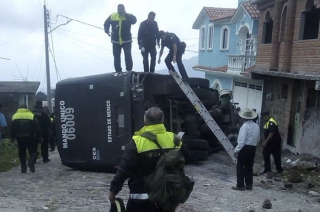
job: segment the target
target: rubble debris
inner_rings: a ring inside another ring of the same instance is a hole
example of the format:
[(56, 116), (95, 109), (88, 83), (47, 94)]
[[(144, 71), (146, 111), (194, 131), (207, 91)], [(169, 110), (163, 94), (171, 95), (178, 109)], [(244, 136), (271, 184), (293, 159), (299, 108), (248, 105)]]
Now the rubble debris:
[(266, 175), (266, 179), (272, 179), (273, 175), (273, 173), (271, 172), (267, 172)]
[(316, 197), (320, 197), (320, 193), (314, 191), (310, 191), (309, 194), (311, 196)]
[(293, 184), (286, 181), (284, 182), (283, 183), (283, 184), (285, 188), (289, 188), (289, 189), (293, 187)]
[(290, 166), (296, 166), (296, 164), (301, 160), (299, 159), (296, 160), (292, 162), (291, 162)]
[(273, 180), (277, 182), (280, 182), (281, 180), (282, 179), (278, 177), (274, 177)]
[(315, 185), (314, 184), (309, 182), (307, 185), (307, 186), (309, 189), (314, 188), (315, 188)]
[(268, 199), (267, 199), (263, 202), (262, 207), (265, 209), (271, 209), (272, 208), (272, 204), (270, 200)]
[(302, 182), (302, 178), (300, 174), (295, 170), (291, 170), (289, 173), (288, 180), (289, 182), (294, 183), (300, 183)]

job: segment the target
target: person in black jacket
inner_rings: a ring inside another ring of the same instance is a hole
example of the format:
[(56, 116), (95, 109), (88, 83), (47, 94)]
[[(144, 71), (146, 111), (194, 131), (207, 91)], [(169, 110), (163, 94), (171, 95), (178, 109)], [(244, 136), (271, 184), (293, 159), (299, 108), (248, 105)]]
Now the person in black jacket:
[(53, 111), (50, 115), (51, 124), (49, 142), (50, 140), (50, 150), (52, 153), (55, 149), (56, 141), (56, 135), (55, 120), (55, 108), (53, 105)]
[(165, 32), (161, 30), (158, 35), (161, 39), (161, 48), (159, 56), (158, 62), (160, 65), (161, 59), (161, 57), (163, 53), (164, 47), (166, 47), (170, 50), (165, 60), (166, 65), (169, 70), (174, 71), (176, 71), (175, 70), (171, 62), (175, 63), (176, 61), (181, 76), (183, 80), (189, 79), (188, 78), (188, 76), (184, 66), (182, 62), (182, 55), (183, 55), (185, 51), (186, 45), (183, 41), (182, 43), (179, 38), (173, 33)]
[(36, 140), (34, 140), (38, 138), (42, 143), (42, 136), (39, 124), (33, 113), (29, 110), (28, 110), (26, 105), (21, 105), (17, 112), (13, 115), (11, 124), (10, 128), (11, 142), (14, 142), (16, 138), (17, 142), (18, 142), (19, 156), (21, 167), (21, 173), (26, 173), (27, 170), (26, 155), (27, 148), (29, 153), (29, 157), (28, 165), (32, 173), (36, 172), (35, 171), (34, 163), (37, 156), (36, 152), (37, 144)]
[[(156, 52), (156, 46), (157, 44), (159, 48), (160, 47), (159, 40), (160, 40), (158, 36), (159, 31), (157, 23), (155, 19), (156, 14), (154, 12), (150, 12), (148, 15), (148, 19), (142, 22), (141, 22), (138, 33), (138, 42), (139, 48), (143, 57), (144, 72), (153, 72), (155, 71), (156, 59), (157, 50)], [(151, 60), (150, 69), (149, 66), (149, 62), (148, 57), (150, 53)]]
[(44, 164), (50, 161), (49, 156), (48, 150), (49, 140), (49, 134), (51, 125), (51, 121), (49, 116), (42, 106), (42, 101), (38, 100), (37, 100), (35, 105), (33, 111), (32, 111), (39, 123), (41, 128), (43, 138), (43, 142), (41, 144), (41, 152)]
[(269, 111), (261, 112), (261, 116), (265, 122), (264, 129), (264, 134), (265, 140), (262, 144), (263, 148), (264, 168), (263, 172), (259, 173), (261, 174), (265, 174), (272, 171), (271, 163), (270, 158), (271, 154), (273, 155), (275, 166), (276, 164), (276, 169), (278, 174), (282, 173), (283, 169), (281, 163), (282, 140), (279, 130), (278, 125), (275, 119), (271, 117)]
[(104, 24), (104, 28), (105, 32), (110, 36), (110, 31), (109, 33), (110, 24), (112, 29), (111, 34), (111, 41), (113, 44), (114, 66), (116, 72), (122, 72), (121, 63), (121, 49), (123, 48), (125, 56), (126, 71), (132, 71), (133, 65), (132, 57), (131, 52), (132, 43), (131, 32), (131, 25), (135, 24), (137, 21), (136, 17), (132, 14), (126, 13), (125, 8), (123, 4), (118, 4), (118, 12), (110, 15), (106, 20)]
[[(157, 135), (157, 140), (164, 149), (174, 148), (174, 139), (180, 139), (173, 134), (175, 133), (167, 132), (163, 123), (164, 119), (164, 115), (160, 108), (152, 107), (146, 111), (144, 116), (145, 126), (140, 130), (134, 134), (133, 138), (126, 147), (120, 164), (117, 168), (117, 172), (110, 185), (109, 199), (112, 205), (114, 203), (117, 195), (120, 191), (126, 179), (130, 178), (128, 183), (130, 191), (130, 196), (127, 205), (126, 212), (152, 212), (157, 210), (154, 204), (148, 200), (148, 195), (145, 191), (143, 181), (143, 177), (151, 174), (156, 169), (156, 165), (162, 153), (161, 149), (158, 148), (156, 144), (140, 135), (146, 132), (150, 132)], [(181, 150), (185, 157), (189, 154), (187, 149), (185, 149), (184, 145), (181, 145)]]

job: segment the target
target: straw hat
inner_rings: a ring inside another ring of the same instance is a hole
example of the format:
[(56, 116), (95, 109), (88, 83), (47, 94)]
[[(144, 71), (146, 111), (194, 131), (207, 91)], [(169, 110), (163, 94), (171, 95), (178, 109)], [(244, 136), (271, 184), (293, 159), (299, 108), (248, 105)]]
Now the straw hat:
[(257, 117), (257, 113), (252, 110), (248, 108), (244, 108), (246, 109), (240, 111), (239, 114), (239, 115), (241, 118), (249, 120), (254, 119)]

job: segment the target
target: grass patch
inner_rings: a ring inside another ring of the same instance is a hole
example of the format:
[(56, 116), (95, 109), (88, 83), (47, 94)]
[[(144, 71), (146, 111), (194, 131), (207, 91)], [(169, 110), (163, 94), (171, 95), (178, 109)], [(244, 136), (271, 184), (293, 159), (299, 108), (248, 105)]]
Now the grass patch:
[(18, 148), (16, 143), (12, 144), (9, 139), (5, 139), (5, 140), (0, 142), (0, 172), (3, 172), (8, 171), (12, 168), (18, 166), (20, 163), (18, 153)]

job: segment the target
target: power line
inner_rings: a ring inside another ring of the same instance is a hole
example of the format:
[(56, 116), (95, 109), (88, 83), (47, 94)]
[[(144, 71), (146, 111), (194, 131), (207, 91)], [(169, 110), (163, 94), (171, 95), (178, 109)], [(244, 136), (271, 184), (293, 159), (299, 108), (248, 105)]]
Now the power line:
[(85, 44), (93, 47), (109, 51), (113, 51), (110, 49), (108, 49), (93, 45), (88, 43), (72, 37), (68, 35), (67, 35), (64, 33), (59, 31), (55, 31), (66, 36), (72, 39)]
[(105, 29), (102, 28), (97, 26), (87, 23), (84, 22), (76, 19), (73, 19), (63, 15), (57, 14), (57, 16), (60, 16), (70, 20), (72, 20), (80, 23), (86, 25), (96, 28), (103, 30)]
[(107, 39), (107, 35), (106, 37), (100, 37), (86, 34), (75, 32), (61, 28), (58, 30), (62, 30), (70, 33), (81, 35), (95, 38), (104, 39), (106, 40)]
[[(111, 64), (105, 60), (91, 53), (80, 46), (71, 41), (70, 42), (83, 50), (95, 57), (99, 59), (99, 60), (103, 60), (101, 61), (108, 63), (106, 64), (113, 65)], [(68, 37), (67, 36), (60, 32), (57, 33), (61, 35)], [(71, 40), (68, 38), (67, 38), (67, 39)]]
[(1, 46), (16, 40), (21, 38), (25, 36), (38, 30), (41, 28), (43, 28), (43, 26), (40, 27), (29, 32), (21, 36), (15, 38), (11, 40), (5, 42), (1, 44), (0, 45)]

